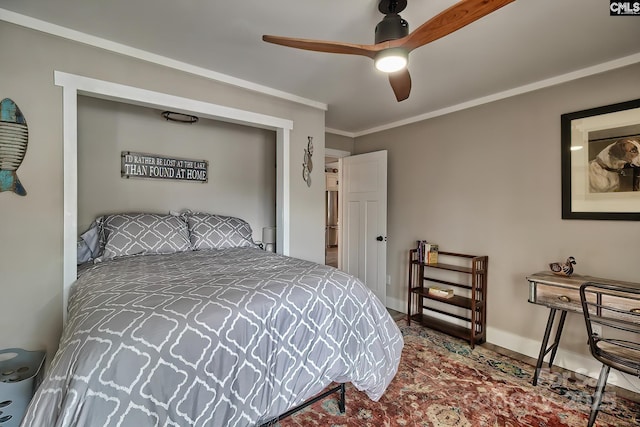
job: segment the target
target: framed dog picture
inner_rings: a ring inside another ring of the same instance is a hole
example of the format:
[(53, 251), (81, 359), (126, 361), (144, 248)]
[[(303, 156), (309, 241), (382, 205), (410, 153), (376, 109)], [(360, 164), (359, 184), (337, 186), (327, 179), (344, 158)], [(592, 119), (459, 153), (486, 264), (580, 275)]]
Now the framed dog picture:
[(561, 118), (562, 212), (562, 219), (621, 220), (640, 220), (640, 98), (631, 101), (565, 114)]

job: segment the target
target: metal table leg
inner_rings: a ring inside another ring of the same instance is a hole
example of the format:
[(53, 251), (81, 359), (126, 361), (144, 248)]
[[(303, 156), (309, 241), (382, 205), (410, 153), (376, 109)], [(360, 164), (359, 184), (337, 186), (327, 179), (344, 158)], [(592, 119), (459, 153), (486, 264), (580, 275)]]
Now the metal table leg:
[(551, 352), (549, 363), (549, 368), (551, 368), (558, 348), (563, 327), (566, 319), (567, 311), (560, 309), (561, 313), (554, 340), (551, 346), (547, 347), (550, 335), (552, 330), (556, 312), (559, 309), (551, 308), (540, 350), (532, 382), (533, 386), (537, 385), (538, 377), (544, 362), (544, 358), (547, 353)]
[(557, 352), (561, 335), (567, 314), (567, 311), (563, 310), (561, 313), (554, 341), (553, 349), (552, 349), (549, 361), (549, 368), (551, 368)]

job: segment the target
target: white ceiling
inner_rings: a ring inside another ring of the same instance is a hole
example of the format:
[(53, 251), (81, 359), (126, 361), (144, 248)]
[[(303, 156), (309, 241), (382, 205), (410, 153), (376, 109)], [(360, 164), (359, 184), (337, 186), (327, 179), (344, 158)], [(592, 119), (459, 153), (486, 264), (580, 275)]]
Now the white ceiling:
[[(539, 81), (560, 81), (555, 77), (571, 73), (577, 76), (640, 61), (640, 16), (609, 17), (609, 2), (605, 0), (518, 0), (454, 33), (411, 52), (409, 64), (413, 85), (410, 98), (400, 103), (396, 101), (385, 75), (375, 70), (371, 60), (365, 57), (310, 52), (268, 44), (261, 40), (262, 34), (373, 44), (374, 27), (384, 17), (377, 9), (377, 0), (141, 0), (1, 0), (0, 8), (95, 36), (328, 105), (326, 127), (354, 136), (390, 124), (409, 120), (507, 91), (515, 93), (527, 86), (540, 87)], [(457, 0), (408, 0), (408, 6), (401, 14), (412, 30), (441, 11), (454, 4)]]

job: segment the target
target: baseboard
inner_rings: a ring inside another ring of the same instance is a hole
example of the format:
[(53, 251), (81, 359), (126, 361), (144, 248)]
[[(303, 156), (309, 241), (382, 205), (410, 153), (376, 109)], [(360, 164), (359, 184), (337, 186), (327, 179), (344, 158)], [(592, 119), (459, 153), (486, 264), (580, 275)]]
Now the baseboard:
[[(541, 342), (533, 339), (527, 338), (495, 328), (487, 327), (487, 342), (500, 347), (534, 359), (534, 364), (539, 354)], [(573, 352), (564, 350), (560, 346), (554, 360), (554, 365), (576, 373), (597, 379), (602, 365), (594, 358)], [(613, 369), (610, 372), (607, 383), (621, 388), (636, 394), (640, 394), (640, 378), (629, 375)], [(404, 313), (406, 313), (406, 302), (395, 298), (387, 297), (386, 302), (386, 306), (391, 309)]]
[[(541, 342), (510, 333), (496, 328), (487, 327), (487, 342), (514, 352), (537, 359), (540, 350)], [(564, 350), (560, 346), (554, 361), (554, 365), (597, 380), (602, 365), (594, 358), (573, 352)], [(607, 383), (635, 393), (640, 393), (640, 378), (628, 375), (612, 369), (610, 372)]]
[(388, 308), (401, 312), (406, 314), (407, 308), (406, 304), (406, 300), (402, 300), (395, 298), (387, 296), (386, 298), (386, 302), (385, 306)]

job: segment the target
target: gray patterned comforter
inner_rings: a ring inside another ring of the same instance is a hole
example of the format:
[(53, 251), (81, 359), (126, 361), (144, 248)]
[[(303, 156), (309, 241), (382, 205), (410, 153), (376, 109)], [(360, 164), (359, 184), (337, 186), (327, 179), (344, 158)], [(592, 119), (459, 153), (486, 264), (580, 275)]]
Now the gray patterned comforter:
[(251, 426), (265, 422), (316, 394), (332, 382), (350, 382), (374, 400), (379, 399), (396, 372), (403, 344), (400, 332), (380, 301), (357, 279), (333, 268), (250, 248), (229, 249), (122, 258), (94, 265), (82, 273), (73, 288), (69, 303), (69, 315), (57, 353), (24, 418), (22, 426), (181, 426)]

